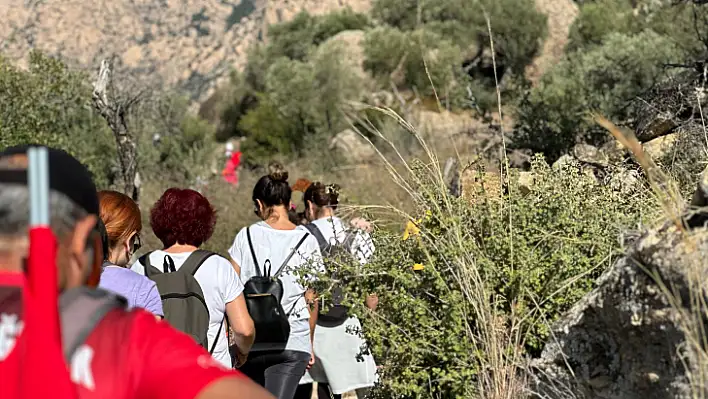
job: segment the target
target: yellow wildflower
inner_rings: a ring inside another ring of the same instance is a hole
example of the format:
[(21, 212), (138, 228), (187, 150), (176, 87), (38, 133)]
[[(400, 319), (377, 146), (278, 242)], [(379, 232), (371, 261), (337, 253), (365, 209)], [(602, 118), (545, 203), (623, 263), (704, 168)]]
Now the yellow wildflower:
[(416, 223), (412, 221), (408, 221), (405, 228), (402, 239), (404, 241), (408, 240), (411, 236), (416, 236), (420, 234), (420, 230)]
[(420, 271), (424, 269), (424, 265), (419, 263), (417, 263), (413, 265), (413, 270), (416, 271)]

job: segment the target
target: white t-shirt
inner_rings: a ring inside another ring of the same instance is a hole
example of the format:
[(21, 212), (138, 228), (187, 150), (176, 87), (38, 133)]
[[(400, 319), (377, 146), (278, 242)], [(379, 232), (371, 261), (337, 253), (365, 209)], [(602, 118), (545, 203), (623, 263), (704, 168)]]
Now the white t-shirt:
[[(224, 321), (225, 305), (234, 300), (243, 292), (243, 285), (232, 265), (227, 259), (217, 255), (213, 255), (206, 260), (197, 271), (194, 276), (202, 289), (210, 316), (208, 334), (208, 349), (212, 346), (220, 326)], [(176, 253), (170, 253), (160, 250), (156, 250), (150, 254), (150, 263), (161, 270), (164, 261), (165, 255), (169, 255), (173, 260), (177, 270), (181, 267), (192, 252)], [(228, 338), (225, 324), (222, 329), (212, 357), (227, 367), (232, 367), (228, 346)], [(131, 270), (144, 275), (145, 271), (144, 265), (137, 261), (131, 266)]]
[(326, 241), (330, 244), (336, 243), (341, 244), (347, 239), (347, 233), (354, 234), (351, 243), (350, 250), (351, 254), (357, 258), (361, 264), (365, 264), (373, 254), (375, 247), (373, 241), (368, 233), (362, 230), (358, 230), (348, 229), (342, 220), (335, 216), (333, 217), (326, 217), (315, 220), (312, 223), (318, 227)]
[[(306, 289), (299, 281), (301, 277), (297, 272), (299, 269), (313, 267), (317, 270), (322, 270), (323, 266), (317, 240), (310, 234), (288, 263), (285, 270), (280, 276), (284, 291), (281, 304), (286, 313), (290, 312), (289, 320), (291, 329), (290, 336), (285, 349), (310, 353), (311, 347), (309, 324), (309, 312), (304, 296)], [(263, 266), (266, 260), (270, 260), (272, 269), (270, 274), (275, 274), (292, 250), (307, 232), (304, 228), (299, 227), (293, 230), (278, 230), (273, 228), (265, 222), (259, 222), (250, 226), (250, 233), (260, 272), (263, 276)], [(247, 228), (243, 228), (237, 235), (229, 251), (230, 256), (241, 268), (241, 281), (246, 281), (257, 275), (253, 258), (249, 246), (247, 236)]]

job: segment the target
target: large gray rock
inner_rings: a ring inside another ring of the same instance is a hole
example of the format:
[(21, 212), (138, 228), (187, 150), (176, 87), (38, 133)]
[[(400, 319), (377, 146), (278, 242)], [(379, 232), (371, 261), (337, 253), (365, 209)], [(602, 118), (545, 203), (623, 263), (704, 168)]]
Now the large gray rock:
[(609, 164), (609, 159), (608, 155), (596, 147), (588, 144), (577, 144), (573, 149), (573, 156), (581, 162), (589, 164), (600, 167), (607, 167)]
[[(695, 321), (705, 326), (708, 321), (702, 309), (691, 308), (690, 287), (698, 287), (697, 299), (705, 298), (704, 291), (708, 268), (705, 257), (708, 252), (708, 229), (701, 227), (688, 231), (669, 221), (661, 227), (647, 231), (634, 240), (624, 257), (618, 260), (597, 282), (597, 287), (587, 295), (553, 326), (553, 339), (545, 347), (541, 357), (532, 362), (534, 390), (541, 397), (559, 399), (570, 398), (644, 399), (705, 397), (707, 392), (692, 393), (690, 375), (705, 380), (708, 376), (701, 373), (698, 359), (706, 360), (704, 350), (698, 350), (684, 327)], [(662, 287), (670, 287), (675, 294), (676, 307)], [(696, 316), (691, 321), (686, 315)]]
[(358, 133), (351, 129), (346, 129), (332, 138), (330, 142), (330, 149), (335, 150), (346, 159), (349, 163), (358, 163), (371, 161), (376, 155), (376, 151), (372, 144), (368, 142)]

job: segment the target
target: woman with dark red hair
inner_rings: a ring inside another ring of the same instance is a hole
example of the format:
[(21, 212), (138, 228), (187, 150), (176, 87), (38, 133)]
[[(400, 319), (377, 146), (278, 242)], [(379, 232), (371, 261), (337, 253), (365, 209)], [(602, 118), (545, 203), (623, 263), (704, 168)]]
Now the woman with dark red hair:
[[(243, 286), (237, 273), (229, 260), (215, 254), (206, 259), (193, 275), (202, 289), (209, 313), (208, 348), (213, 348), (212, 357), (227, 367), (239, 366), (244, 363), (254, 339), (255, 330), (253, 322), (249, 315), (243, 294)], [(161, 241), (164, 248), (150, 253), (144, 258), (151, 265), (162, 265), (167, 261), (176, 272), (194, 252), (212, 236), (216, 220), (216, 213), (207, 199), (195, 190), (171, 188), (166, 191), (151, 210), (150, 221), (154, 233)], [(233, 365), (229, 351), (228, 339), (224, 325), (226, 319), (235, 335), (236, 356), (237, 364)], [(145, 265), (139, 259), (131, 268), (135, 273), (146, 274)]]

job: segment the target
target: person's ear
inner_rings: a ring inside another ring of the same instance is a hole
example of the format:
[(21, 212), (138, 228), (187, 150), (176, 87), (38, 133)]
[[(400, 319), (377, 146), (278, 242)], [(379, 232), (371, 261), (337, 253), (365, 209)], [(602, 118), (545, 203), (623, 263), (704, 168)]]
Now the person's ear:
[[(97, 248), (92, 244), (96, 239), (92, 240), (91, 235), (95, 233), (95, 229), (97, 218), (95, 215), (90, 215), (76, 223), (68, 246), (69, 256), (66, 273), (66, 280), (67, 288), (83, 285), (100, 266), (100, 255)], [(91, 248), (87, 247), (91, 244)]]
[(129, 260), (132, 254), (132, 249), (130, 244), (133, 236), (132, 235), (129, 237), (122, 243), (123, 251), (126, 254), (126, 258)]
[(314, 220), (316, 217), (316, 210), (313, 202), (311, 201), (307, 201), (307, 208), (311, 219)]
[(262, 202), (258, 199), (255, 201), (257, 202), (258, 212), (260, 216), (264, 215), (264, 211), (265, 207)]

